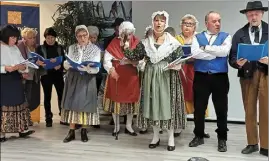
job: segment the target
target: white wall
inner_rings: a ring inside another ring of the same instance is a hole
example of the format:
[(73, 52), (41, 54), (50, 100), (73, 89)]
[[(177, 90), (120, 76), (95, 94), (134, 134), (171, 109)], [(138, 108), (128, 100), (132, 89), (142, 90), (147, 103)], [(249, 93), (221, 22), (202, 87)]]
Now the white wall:
[[(246, 8), (247, 1), (223, 1), (219, 0), (211, 1), (205, 1), (197, 0), (195, 1), (176, 1), (162, 2), (156, 1), (152, 2), (134, 1), (133, 4), (133, 21), (135, 25), (136, 29), (136, 34), (140, 37), (144, 35), (145, 28), (149, 25), (151, 25), (151, 14), (156, 11), (160, 10), (164, 10), (168, 12), (170, 16), (169, 23), (170, 26), (174, 27), (179, 34), (180, 29), (179, 27), (179, 23), (182, 17), (186, 14), (191, 14), (195, 15), (199, 22), (198, 32), (205, 29), (204, 24), (204, 17), (206, 13), (212, 10), (216, 11), (220, 13), (222, 18), (222, 30), (231, 34), (233, 34), (240, 28), (247, 23), (245, 15), (240, 14), (239, 10)], [(231, 68), (229, 70), (230, 87), (229, 98), (229, 105), (228, 120), (235, 121), (244, 121), (244, 113), (242, 101), (241, 96), (241, 90), (238, 77), (237, 76), (237, 71)], [(209, 110), (209, 119), (216, 119), (213, 104), (210, 97)], [(268, 12), (264, 16), (264, 20), (267, 21), (268, 19)], [(263, 6), (268, 6), (268, 1), (263, 1)]]

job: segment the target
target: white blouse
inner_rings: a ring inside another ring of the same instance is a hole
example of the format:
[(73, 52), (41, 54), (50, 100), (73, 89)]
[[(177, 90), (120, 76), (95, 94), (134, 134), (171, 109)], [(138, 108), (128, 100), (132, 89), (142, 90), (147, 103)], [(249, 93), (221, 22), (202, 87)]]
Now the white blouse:
[[(12, 46), (9, 46), (1, 43), (1, 53), (0, 51), (1, 59), (0, 63), (1, 65), (1, 73), (6, 73), (5, 66), (13, 66), (17, 65), (25, 60), (22, 55), (20, 51), (16, 45)], [(28, 68), (24, 69), (26, 70), (20, 71), (19, 69), (19, 72), (24, 73), (28, 71)]]

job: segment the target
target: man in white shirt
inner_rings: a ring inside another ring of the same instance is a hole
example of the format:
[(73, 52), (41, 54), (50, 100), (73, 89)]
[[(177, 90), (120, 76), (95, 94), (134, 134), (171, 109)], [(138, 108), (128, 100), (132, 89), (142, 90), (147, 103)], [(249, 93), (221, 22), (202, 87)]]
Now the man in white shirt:
[(216, 132), (218, 136), (218, 152), (227, 152), (227, 147), (226, 143), (227, 139), (227, 130), (228, 132), (227, 123), (228, 101), (229, 84), (228, 73), (228, 68), (227, 57), (231, 47), (231, 37), (228, 33), (220, 32), (221, 24), (221, 18), (220, 14), (214, 11), (210, 11), (205, 17), (205, 24), (208, 30), (198, 34), (194, 37), (192, 45), (192, 53), (195, 59), (194, 66), (195, 73), (193, 86), (194, 100), (194, 118), (195, 126), (194, 131), (195, 137), (189, 144), (190, 147), (196, 147), (204, 143), (205, 114), (207, 108), (209, 97), (212, 93), (212, 99), (217, 117), (217, 127)]
[[(264, 12), (268, 10), (268, 7), (263, 7), (262, 2), (258, 1), (248, 2), (246, 9), (240, 11), (240, 13), (245, 14), (249, 22), (242, 28), (237, 31), (233, 37), (232, 48), (229, 57), (229, 62), (232, 67), (238, 70), (238, 77), (240, 77), (240, 81), (245, 112), (245, 119), (247, 136), (248, 144), (242, 151), (243, 154), (249, 154), (254, 152), (259, 151), (258, 143), (260, 142), (260, 154), (268, 156), (268, 56), (262, 58), (258, 61), (249, 61), (245, 59), (241, 59), (237, 60), (237, 48), (239, 43), (250, 44), (261, 44), (268, 43), (268, 24), (262, 20)], [(259, 100), (259, 138), (258, 140), (257, 107), (257, 100)], [(260, 53), (252, 53), (255, 54), (262, 54)]]

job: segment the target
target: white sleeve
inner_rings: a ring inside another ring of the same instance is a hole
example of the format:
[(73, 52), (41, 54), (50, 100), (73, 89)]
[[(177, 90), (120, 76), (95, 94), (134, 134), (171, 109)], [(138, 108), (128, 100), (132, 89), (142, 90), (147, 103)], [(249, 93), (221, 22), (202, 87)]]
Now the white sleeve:
[[(18, 54), (17, 52), (19, 61), (20, 62), (26, 61), (25, 60), (22, 55), (18, 47), (16, 47)], [(28, 67), (26, 64), (26, 69), (24, 70), (18, 70), (18, 72), (23, 73), (28, 73), (29, 72)]]
[(217, 46), (215, 45), (211, 46), (207, 45), (205, 48), (205, 52), (209, 53), (217, 57), (225, 57), (229, 54), (232, 44), (232, 37), (229, 35), (225, 40), (221, 46)]
[(194, 36), (192, 44), (191, 49), (192, 54), (194, 55), (193, 58), (198, 59), (207, 60), (211, 60), (216, 58), (217, 57), (206, 52), (201, 49), (200, 50), (200, 46), (197, 40), (196, 36)]
[(106, 50), (105, 49), (104, 60), (104, 65), (103, 63), (104, 68), (107, 72), (108, 74), (110, 70), (113, 66), (112, 64), (112, 60), (114, 57)]
[[(71, 66), (67, 60), (65, 60), (63, 64), (63, 68), (64, 66), (65, 70), (69, 70), (70, 67), (71, 69)], [(72, 51), (72, 46), (73, 45), (69, 46), (67, 56), (69, 56), (69, 58), (71, 54), (70, 54)]]
[[(1, 65), (1, 73), (7, 73), (5, 69), (5, 66), (3, 65)], [(3, 55), (2, 53), (1, 55)]]
[[(92, 67), (88, 66), (88, 71), (86, 71), (90, 74), (97, 74), (99, 71), (100, 70), (99, 67)], [(101, 58), (101, 50), (98, 50), (96, 54), (92, 60), (94, 62), (99, 62), (100, 64)]]

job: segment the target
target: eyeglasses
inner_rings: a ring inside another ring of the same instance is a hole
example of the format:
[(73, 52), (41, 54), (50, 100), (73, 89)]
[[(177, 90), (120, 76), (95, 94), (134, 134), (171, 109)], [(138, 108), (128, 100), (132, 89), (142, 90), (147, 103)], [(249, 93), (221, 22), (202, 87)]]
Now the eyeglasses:
[(89, 35), (86, 34), (82, 34), (84, 35), (77, 35), (77, 38), (82, 39), (80, 38), (85, 38)]
[(182, 25), (188, 27), (194, 27), (195, 25), (195, 23), (185, 22), (183, 22)]

